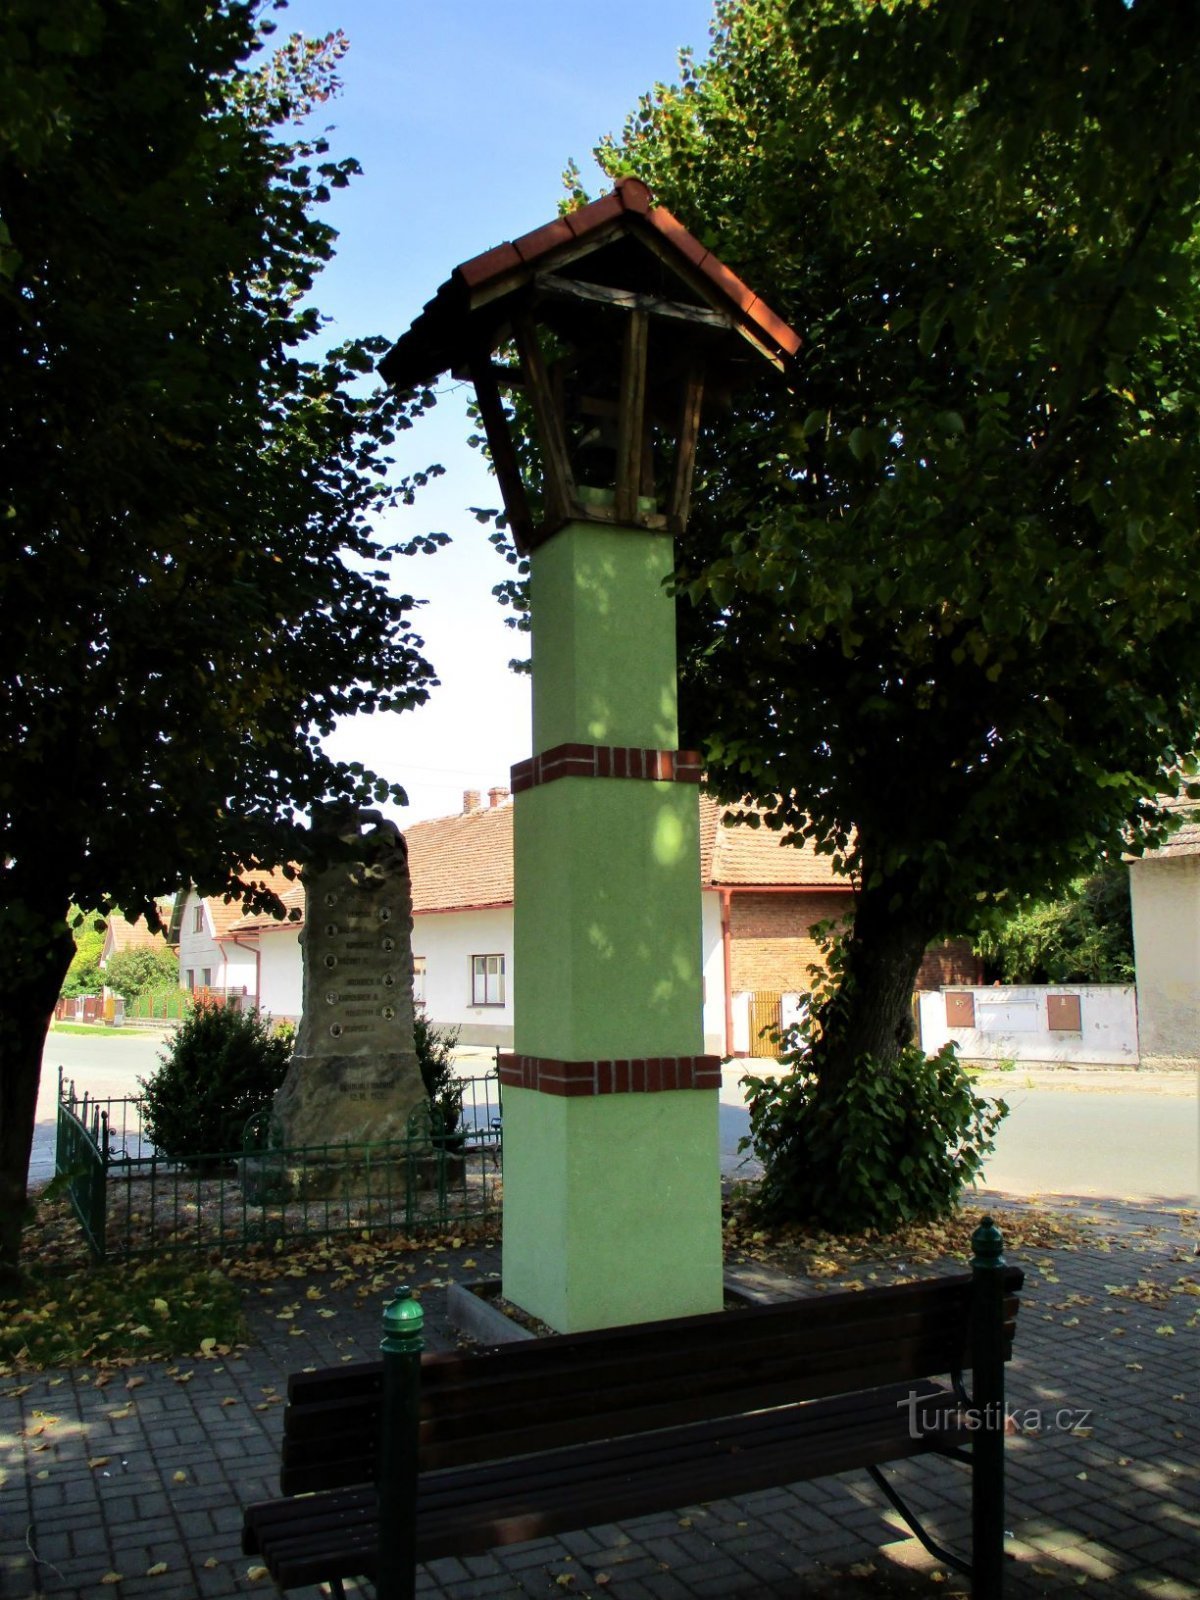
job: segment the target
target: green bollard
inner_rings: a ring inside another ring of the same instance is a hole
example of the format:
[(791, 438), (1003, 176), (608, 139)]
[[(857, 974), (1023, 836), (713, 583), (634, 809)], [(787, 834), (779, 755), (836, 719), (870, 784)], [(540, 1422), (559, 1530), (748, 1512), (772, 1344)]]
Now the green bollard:
[(989, 1215), (972, 1235), (974, 1288), (971, 1353), (973, 1399), (977, 1420), (972, 1445), (972, 1513), (973, 1531), (972, 1594), (975, 1600), (1001, 1600), (1004, 1584), (1004, 1502), (1005, 1386), (1003, 1238)]
[(384, 1334), (380, 1346), (383, 1357), (383, 1399), (380, 1431), (379, 1502), (379, 1562), (376, 1581), (377, 1600), (414, 1600), (416, 1507), (419, 1455), (420, 1364), (423, 1347), (423, 1311), (407, 1286), (401, 1286), (383, 1313)]

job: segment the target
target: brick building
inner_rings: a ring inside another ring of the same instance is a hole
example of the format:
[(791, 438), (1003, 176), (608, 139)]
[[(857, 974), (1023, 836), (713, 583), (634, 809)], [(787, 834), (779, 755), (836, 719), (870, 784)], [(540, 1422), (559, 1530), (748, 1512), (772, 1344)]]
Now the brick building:
[[(722, 1055), (770, 1054), (762, 1029), (791, 1019), (813, 983), (809, 969), (821, 962), (814, 926), (850, 915), (853, 889), (811, 845), (785, 845), (777, 831), (726, 821), (735, 809), (701, 795), (700, 818), (705, 1050)], [(513, 1042), (513, 999), (518, 979), (513, 960), (513, 810), (507, 788), (493, 788), (484, 796), (468, 790), (461, 812), (411, 825), (407, 830), (414, 913), (414, 995), (434, 1023), (459, 1027), (461, 1043), (506, 1046)], [(249, 996), (277, 1016), (297, 1016), (301, 992), (300, 923), (243, 916), (232, 923), (223, 940), (232, 955), (254, 964), (244, 972)], [(946, 947), (931, 951), (921, 975), (924, 986), (978, 981), (977, 964), (967, 948)], [(289, 907), (303, 908), (303, 890), (295, 883), (287, 885)]]

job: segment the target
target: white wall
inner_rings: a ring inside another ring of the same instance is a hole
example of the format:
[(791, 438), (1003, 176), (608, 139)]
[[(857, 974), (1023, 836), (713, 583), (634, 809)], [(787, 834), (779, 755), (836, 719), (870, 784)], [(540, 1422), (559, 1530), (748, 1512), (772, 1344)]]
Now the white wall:
[[(468, 912), (420, 913), (413, 920), (412, 948), (414, 957), (426, 958), (426, 1016), (437, 1025), (459, 1025), (461, 1044), (513, 1044), (513, 911), (509, 908)], [(471, 956), (501, 954), (505, 957), (504, 1006), (472, 1006)]]
[(260, 1008), (278, 1019), (289, 1018), (298, 1022), (302, 1009), (303, 979), (302, 958), (299, 943), (299, 930), (294, 925), (262, 931), (259, 935), (260, 963)]
[[(950, 1040), (956, 1043), (962, 1060), (991, 1060), (1132, 1066), (1138, 1066), (1138, 1015), (1134, 988), (1120, 985), (1033, 985), (970, 988), (954, 986), (951, 992), (972, 994), (975, 1004), (975, 1028), (946, 1026), (946, 990), (922, 992), (918, 997), (922, 1047), (932, 1055)], [(1050, 1031), (1047, 1019), (1047, 996), (1068, 994), (1080, 998), (1080, 1031)]]
[(716, 890), (707, 890), (701, 893), (702, 925), (702, 971), (704, 998), (703, 1013), (704, 1052), (724, 1056), (726, 1051), (725, 1032), (724, 962), (722, 942), (720, 896)]
[(1144, 1062), (1197, 1066), (1200, 1062), (1200, 855), (1140, 859), (1130, 864), (1130, 874), (1141, 1049)]
[(185, 905), (180, 933), (179, 955), (181, 987), (188, 987), (187, 974), (190, 969), (194, 975), (193, 987), (202, 987), (204, 969), (209, 969), (211, 976), (210, 988), (239, 991), (244, 988), (252, 996), (255, 988), (256, 964), (253, 950), (227, 943), (219, 944), (214, 937), (208, 908), (204, 905), (204, 932), (193, 932), (194, 908), (204, 904), (193, 889), (189, 894)]

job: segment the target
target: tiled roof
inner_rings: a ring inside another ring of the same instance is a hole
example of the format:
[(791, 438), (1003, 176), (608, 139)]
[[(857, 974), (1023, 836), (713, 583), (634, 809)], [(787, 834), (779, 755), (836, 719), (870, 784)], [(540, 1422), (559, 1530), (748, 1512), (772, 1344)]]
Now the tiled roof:
[(509, 802), (473, 811), (413, 824), (404, 833), (408, 847), (414, 913), (509, 905), (513, 902), (513, 806)]
[[(219, 895), (204, 898), (214, 929), (214, 937), (218, 940), (256, 926), (272, 925), (279, 920), (260, 913), (247, 914), (240, 899), (227, 900)], [(303, 897), (298, 880), (286, 877), (282, 869), (265, 870), (257, 869), (243, 869), (243, 876), (250, 884), (266, 886), (281, 898), (287, 906), (303, 910)], [(289, 895), (300, 897), (288, 900)]]
[[(403, 833), (408, 846), (414, 914), (505, 907), (513, 904), (513, 806), (512, 801), (413, 824)], [(722, 819), (740, 808), (700, 795), (701, 886), (752, 887), (849, 888), (849, 880), (833, 871), (830, 857), (817, 854), (810, 843), (800, 847), (783, 845), (781, 834), (765, 827), (726, 826)], [(273, 883), (288, 909), (304, 910), (304, 892), (300, 883)], [(266, 916), (245, 916), (225, 928), (234, 933), (285, 925)]]
[(850, 880), (834, 871), (830, 855), (818, 854), (809, 840), (800, 846), (784, 844), (782, 834), (765, 826), (726, 825), (725, 818), (736, 812), (759, 809), (723, 804), (704, 794), (701, 798), (701, 882), (706, 886), (788, 886), (822, 888), (850, 888)]
[[(303, 919), (305, 904), (304, 888), (298, 880), (289, 882), (285, 879), (271, 885), (280, 898), (287, 913), (299, 912), (299, 919), (292, 919), (290, 923), (286, 918), (273, 917), (265, 913), (243, 914), (227, 928), (227, 932), (233, 936), (251, 930), (270, 930), (297, 926), (297, 921)], [(241, 911), (240, 907), (235, 905), (234, 910)], [(223, 902), (217, 902), (224, 910)]]
[(581, 244), (593, 241), (597, 247), (623, 231), (642, 238), (650, 249), (673, 260), (678, 271), (696, 284), (699, 292), (781, 363), (797, 354), (800, 337), (665, 208), (654, 205), (649, 188), (633, 177), (620, 181), (609, 194), (511, 241), (504, 242), (459, 265), (380, 364), (379, 370), (389, 383), (405, 389), (426, 384), (467, 356), (467, 318), (484, 305), (494, 319), (497, 299), (520, 290), (538, 275), (577, 258)]
[[(106, 959), (132, 949), (153, 948), (166, 944), (165, 932), (151, 932), (143, 916), (131, 922), (119, 915), (112, 915), (107, 920), (105, 940)], [(169, 916), (169, 901), (163, 909), (164, 919)]]
[(1183, 796), (1170, 797), (1158, 796), (1158, 803), (1171, 812), (1188, 817), (1162, 846), (1146, 853), (1148, 858), (1160, 859), (1187, 856), (1200, 854), (1200, 804)]

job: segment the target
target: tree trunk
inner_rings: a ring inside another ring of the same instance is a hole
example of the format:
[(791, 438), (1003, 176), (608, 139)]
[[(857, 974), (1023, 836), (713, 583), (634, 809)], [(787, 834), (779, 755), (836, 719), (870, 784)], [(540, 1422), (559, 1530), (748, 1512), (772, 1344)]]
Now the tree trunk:
[(894, 883), (882, 889), (859, 892), (852, 931), (842, 953), (843, 971), (836, 991), (820, 1009), (821, 1035), (814, 1047), (812, 1061), (823, 1091), (836, 1091), (852, 1079), (862, 1058), (870, 1057), (886, 1069), (897, 1060), (901, 1050), (913, 1038), (912, 993), (927, 944), (935, 929), (932, 918), (911, 906)]
[(27, 1201), (26, 1179), (34, 1131), (43, 1047), (54, 1006), (73, 955), (74, 944), (66, 923), (68, 906), (65, 897), (55, 906), (49, 894), (26, 898), (9, 891), (0, 905), (0, 1281), (16, 1276)]

